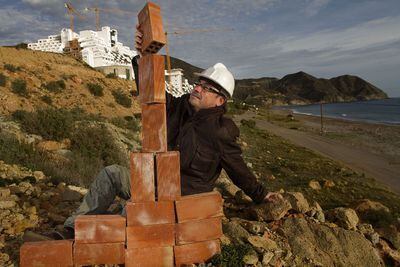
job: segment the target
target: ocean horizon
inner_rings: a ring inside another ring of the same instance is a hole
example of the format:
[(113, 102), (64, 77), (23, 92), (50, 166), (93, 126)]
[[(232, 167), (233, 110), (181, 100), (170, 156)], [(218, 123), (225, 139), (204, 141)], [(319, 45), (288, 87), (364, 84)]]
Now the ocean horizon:
[[(400, 96), (395, 98), (391, 98), (379, 100), (375, 100), (351, 102), (331, 103), (323, 104), (323, 116), (331, 118), (337, 118), (347, 120), (383, 124), (400, 125)], [(309, 105), (296, 105), (275, 107), (275, 109), (291, 110), (293, 113), (314, 116), (320, 116), (320, 104), (311, 104)]]

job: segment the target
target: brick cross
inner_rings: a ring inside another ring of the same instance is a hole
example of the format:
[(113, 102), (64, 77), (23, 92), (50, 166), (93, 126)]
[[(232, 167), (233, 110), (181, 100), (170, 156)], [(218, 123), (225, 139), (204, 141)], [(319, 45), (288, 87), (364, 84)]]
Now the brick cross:
[(143, 34), (143, 56), (139, 62), (139, 75), (140, 97), (142, 112), (142, 152), (131, 152), (130, 162), (131, 170), (131, 198), (126, 205), (126, 217), (118, 215), (82, 215), (77, 217), (75, 223), (75, 240), (27, 242), (20, 249), (20, 267), (33, 266), (82, 266), (102, 264), (124, 264), (128, 267), (162, 267), (183, 266), (188, 264), (204, 262), (220, 251), (219, 239), (222, 234), (221, 218), (223, 214), (222, 209), (222, 196), (217, 192), (213, 192), (187, 196), (181, 196), (180, 175), (180, 157), (178, 151), (167, 151), (164, 61), (163, 56), (156, 54), (166, 42), (163, 30), (160, 7), (149, 1), (138, 15), (139, 23)]

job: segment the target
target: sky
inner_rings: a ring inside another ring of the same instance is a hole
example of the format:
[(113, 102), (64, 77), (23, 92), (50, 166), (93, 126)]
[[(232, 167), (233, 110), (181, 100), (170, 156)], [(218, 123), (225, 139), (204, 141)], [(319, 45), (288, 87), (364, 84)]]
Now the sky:
[[(202, 68), (206, 68), (218, 62), (224, 63), (233, 73), (236, 78), (282, 77), (288, 74), (303, 71), (320, 78), (330, 78), (346, 74), (356, 75), (379, 87), (392, 97), (400, 97), (400, 0), (223, 0), (209, 1), (205, 0), (160, 0), (155, 2), (161, 6), (165, 31), (169, 32), (178, 31), (193, 31), (185, 34), (169, 34), (170, 55)], [(49, 35), (58, 34), (62, 28), (69, 28), (69, 19), (63, 1), (51, 0), (0, 0), (0, 45), (12, 45), (22, 42), (34, 42)], [(133, 0), (110, 0), (106, 1), (88, 0), (71, 0), (70, 2), (85, 18), (81, 20), (75, 17), (75, 31), (95, 29), (95, 16), (93, 12), (83, 10), (87, 7), (98, 7), (110, 10), (115, 9), (124, 10), (124, 13), (100, 12), (100, 21), (102, 26), (108, 25), (118, 30), (120, 41), (132, 48), (137, 14), (145, 6), (145, 1)], [(198, 30), (209, 30), (204, 32)]]

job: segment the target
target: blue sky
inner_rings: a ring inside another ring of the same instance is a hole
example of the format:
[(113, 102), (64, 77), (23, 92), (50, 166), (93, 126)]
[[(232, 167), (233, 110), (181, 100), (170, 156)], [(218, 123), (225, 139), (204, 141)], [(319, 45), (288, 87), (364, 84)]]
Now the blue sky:
[[(358, 75), (382, 89), (391, 96), (400, 96), (400, 0), (254, 0), (220, 0), (208, 1), (162, 0), (156, 1), (162, 8), (165, 27), (169, 31), (181, 29), (224, 29), (233, 28), (233, 31), (222, 31), (198, 32), (189, 34), (173, 35), (169, 38), (171, 54), (194, 65), (205, 68), (217, 62), (222, 62), (228, 66), (237, 78), (279, 77), (302, 70), (316, 77), (328, 78), (346, 74)], [(51, 34), (57, 34), (64, 27), (69, 27), (69, 18), (64, 7), (63, 1), (49, 0), (33, 0), (11, 1), (0, 0), (0, 45), (8, 45), (23, 42), (34, 42)], [(125, 14), (101, 13), (101, 25), (108, 25), (118, 30), (120, 41), (132, 47), (136, 14), (144, 5), (145, 1), (128, 0), (116, 1), (75, 0), (70, 2), (78, 10), (97, 5), (103, 8), (114, 8), (131, 11), (133, 15)], [(81, 12), (87, 17), (83, 21), (76, 19), (75, 27), (76, 31), (95, 28), (94, 14)]]

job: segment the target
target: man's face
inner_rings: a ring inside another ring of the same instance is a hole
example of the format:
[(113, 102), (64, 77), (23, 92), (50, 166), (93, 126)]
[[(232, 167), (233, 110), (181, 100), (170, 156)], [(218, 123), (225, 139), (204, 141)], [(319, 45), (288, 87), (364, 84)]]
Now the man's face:
[(193, 90), (190, 95), (189, 101), (191, 105), (192, 105), (196, 112), (202, 109), (206, 109), (218, 106), (220, 106), (225, 103), (225, 98), (220, 95), (209, 89), (213, 87), (205, 81), (199, 81), (195, 86)]

